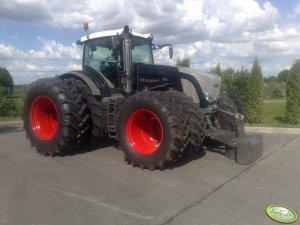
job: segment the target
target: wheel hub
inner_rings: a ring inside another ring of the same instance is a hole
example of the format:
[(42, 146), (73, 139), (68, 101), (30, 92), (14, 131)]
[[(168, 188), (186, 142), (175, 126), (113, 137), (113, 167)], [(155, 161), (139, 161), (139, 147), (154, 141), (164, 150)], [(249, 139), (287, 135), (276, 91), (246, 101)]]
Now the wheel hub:
[(54, 103), (49, 97), (45, 96), (38, 96), (33, 102), (31, 106), (30, 113), (30, 120), (32, 129), (37, 137), (42, 140), (50, 140), (56, 134), (58, 127), (58, 115), (56, 107)]
[(163, 128), (159, 118), (155, 113), (148, 109), (138, 109), (131, 114), (128, 119), (126, 126), (126, 132), (128, 141), (132, 148), (137, 152), (144, 155), (148, 155), (156, 152), (159, 148), (162, 142), (163, 138)]

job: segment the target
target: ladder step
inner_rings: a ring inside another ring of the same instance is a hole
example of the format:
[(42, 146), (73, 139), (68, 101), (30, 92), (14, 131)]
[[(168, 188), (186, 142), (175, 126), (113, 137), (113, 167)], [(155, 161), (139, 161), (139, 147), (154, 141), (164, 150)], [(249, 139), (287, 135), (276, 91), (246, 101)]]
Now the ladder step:
[(115, 119), (115, 106), (117, 101), (114, 99), (110, 99), (109, 103), (108, 101), (107, 110), (107, 116), (108, 128), (108, 132), (110, 137), (114, 137), (116, 136)]

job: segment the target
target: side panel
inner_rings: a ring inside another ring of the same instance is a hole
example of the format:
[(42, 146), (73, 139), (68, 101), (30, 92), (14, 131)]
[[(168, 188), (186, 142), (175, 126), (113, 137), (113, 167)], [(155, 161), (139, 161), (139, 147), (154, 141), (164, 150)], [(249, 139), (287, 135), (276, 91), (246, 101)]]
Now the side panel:
[(136, 70), (137, 76), (137, 91), (154, 88), (154, 87), (159, 86), (164, 87), (162, 86), (169, 85), (167, 86), (177, 90), (182, 91), (182, 89), (180, 83), (178, 75), (177, 77), (178, 72), (176, 67), (165, 66), (161, 65), (151, 65), (141, 64), (139, 65), (138, 65)]

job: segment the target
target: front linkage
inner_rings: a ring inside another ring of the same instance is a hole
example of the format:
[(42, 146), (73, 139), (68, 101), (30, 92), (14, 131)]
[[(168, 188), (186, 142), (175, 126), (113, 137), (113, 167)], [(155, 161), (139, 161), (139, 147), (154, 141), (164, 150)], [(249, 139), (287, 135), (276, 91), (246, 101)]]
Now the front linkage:
[[(216, 141), (219, 147), (222, 146), (226, 148), (214, 148), (223, 151), (225, 156), (230, 159), (235, 160), (239, 164), (243, 165), (247, 165), (253, 162), (259, 158), (263, 153), (263, 139), (262, 135), (258, 134), (247, 135), (244, 130), (244, 116), (239, 112), (233, 113), (228, 110), (224, 110), (221, 106), (215, 105), (213, 107), (206, 111), (205, 121), (207, 122), (208, 132), (207, 136), (213, 140)], [(220, 121), (217, 115), (220, 113), (225, 114), (230, 121), (234, 121), (234, 129), (231, 130), (226, 127), (221, 127), (222, 123), (225, 123), (229, 121)], [(216, 116), (211, 117), (212, 114)], [(214, 147), (218, 147), (215, 144)], [(214, 111), (214, 113), (211, 112)], [(213, 143), (216, 144), (216, 142)]]

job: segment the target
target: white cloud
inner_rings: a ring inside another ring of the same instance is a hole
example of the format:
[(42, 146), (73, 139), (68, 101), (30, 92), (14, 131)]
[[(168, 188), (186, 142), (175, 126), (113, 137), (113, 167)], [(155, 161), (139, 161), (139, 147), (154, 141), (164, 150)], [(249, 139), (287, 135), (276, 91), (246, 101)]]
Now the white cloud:
[[(45, 39), (41, 37), (37, 37), (38, 41), (42, 44), (42, 52), (45, 53), (46, 56), (51, 59), (59, 59), (64, 57), (66, 58), (75, 59), (79, 60), (81, 57), (81, 53), (82, 55), (80, 48), (74, 43), (73, 42), (72, 46), (65, 46), (62, 44), (53, 40), (51, 40)], [(40, 55), (41, 57), (41, 52), (37, 52), (36, 56)]]
[(20, 22), (32, 22), (38, 24), (51, 20), (51, 9), (48, 8), (47, 3), (46, 1), (30, 0), (2, 0), (0, 6), (0, 18)]
[(3, 43), (0, 43), (0, 61), (2, 60), (6, 61), (5, 60), (17, 59), (22, 58), (25, 56), (23, 52), (10, 45), (7, 45)]
[(73, 62), (69, 62), (68, 66), (67, 67), (69, 71), (77, 70), (81, 70), (82, 68), (82, 64), (75, 63)]
[(81, 69), (80, 61), (82, 52), (79, 47), (74, 44), (67, 46), (53, 40), (45, 39), (41, 37), (36, 38), (40, 44), (40, 49), (36, 50), (22, 51), (10, 45), (0, 44), (0, 66), (8, 69), (12, 75), (14, 79), (15, 83), (27, 83), (42, 77), (51, 76), (61, 74), (70, 70), (76, 70)]
[(11, 46), (7, 46), (3, 44), (0, 44), (0, 59), (3, 60), (8, 59), (12, 57), (13, 57), (13, 47)]
[(90, 27), (94, 30), (102, 30), (119, 28), (126, 24), (130, 25), (135, 29), (144, 32), (155, 32), (160, 37), (168, 38), (172, 40), (193, 41), (204, 39), (219, 39), (226, 36), (228, 40), (236, 39), (236, 35), (246, 31), (254, 32), (271, 29), (278, 14), (278, 10), (272, 6), (270, 2), (265, 2), (261, 8), (258, 3), (253, 0), (245, 0), (241, 1), (231, 0), (227, 1), (219, 0), (185, 0), (175, 2), (171, 0), (157, 0), (145, 1), (133, 0), (129, 1), (119, 0), (114, 1), (108, 0), (102, 0), (101, 2), (94, 0), (78, 1), (80, 0), (67, 0), (62, 3), (68, 7), (62, 7), (61, 0), (55, 0), (50, 1), (42, 0), (39, 1), (35, 0), (29, 1), (3, 0), (0, 6), (0, 17), (9, 20), (33, 24), (39, 24), (43, 23), (55, 27), (80, 28), (82, 27), (83, 22), (90, 22)]
[[(269, 0), (261, 4), (254, 0), (182, 0), (178, 1), (168, 0), (154, 0), (146, 1), (132, 0), (128, 1), (120, 0), (113, 1), (109, 0), (68, 0), (61, 2), (61, 0), (2, 0), (0, 7), (0, 18), (18, 23), (20, 22), (38, 26), (42, 24), (53, 28), (60, 27), (82, 29), (83, 22), (89, 22), (91, 32), (119, 28), (127, 24), (136, 31), (155, 34), (155, 43), (170, 42), (174, 45), (174, 59), (169, 59), (168, 48), (155, 52), (154, 56), (157, 63), (172, 65), (176, 63), (177, 58), (190, 57), (192, 67), (208, 70), (210, 66), (220, 62), (223, 67), (230, 66), (237, 69), (242, 66), (249, 67), (256, 55), (269, 69), (264, 70), (269, 75), (276, 72), (275, 69), (283, 68), (293, 61), (295, 57), (299, 57), (300, 47), (300, 26), (296, 23), (290, 24), (279, 21), (279, 10), (273, 6)], [(66, 70), (79, 69), (82, 52), (74, 43), (66, 46), (56, 40), (50, 40), (46, 38), (37, 37), (40, 48), (27, 51), (22, 51), (4, 43), (0, 44), (0, 64), (9, 66), (17, 71), (26, 69), (28, 73), (35, 73), (38, 77), (61, 72)], [(288, 17), (295, 19), (300, 13), (300, 1)], [(270, 62), (274, 61), (274, 65)]]
[(30, 50), (28, 53), (29, 57), (32, 58), (38, 59), (42, 59), (46, 58), (46, 53), (42, 51), (40, 51)]
[(26, 64), (25, 67), (28, 71), (34, 71), (38, 70), (38, 66), (36, 65), (30, 64)]

